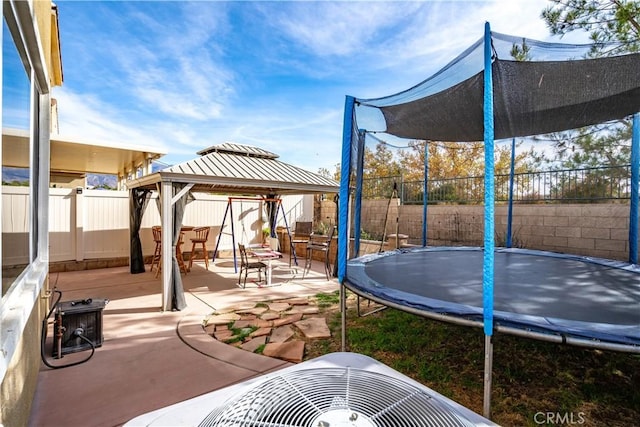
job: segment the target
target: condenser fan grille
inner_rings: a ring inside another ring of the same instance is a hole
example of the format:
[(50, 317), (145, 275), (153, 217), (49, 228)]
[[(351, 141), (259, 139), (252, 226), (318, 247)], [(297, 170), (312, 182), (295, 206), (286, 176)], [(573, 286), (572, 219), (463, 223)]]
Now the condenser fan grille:
[(292, 426), (325, 427), (348, 426), (359, 427), (446, 426), (469, 426), (473, 425), (459, 416), (454, 408), (433, 398), (426, 392), (402, 380), (374, 372), (351, 368), (318, 368), (290, 372), (279, 376), (275, 376), (234, 397), (212, 412), (200, 423), (201, 427), (231, 426), (262, 427), (273, 426), (288, 427)]

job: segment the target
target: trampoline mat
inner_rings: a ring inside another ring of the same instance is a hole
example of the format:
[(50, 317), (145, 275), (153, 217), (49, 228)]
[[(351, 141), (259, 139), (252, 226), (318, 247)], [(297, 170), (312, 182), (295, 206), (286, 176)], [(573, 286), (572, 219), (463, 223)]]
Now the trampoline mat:
[[(607, 325), (620, 326), (624, 335), (640, 338), (640, 269), (626, 263), (538, 251), (513, 249), (497, 249), (494, 260), (494, 308), (497, 318), (517, 322), (525, 320), (527, 324), (548, 328), (550, 324), (573, 326), (583, 323), (593, 324), (588, 329), (611, 332)], [(346, 280), (361, 290), (399, 304), (447, 314), (470, 315), (482, 313), (483, 284), (483, 252), (481, 248), (452, 248), (448, 247), (393, 251), (354, 259), (348, 262)], [(602, 338), (596, 333), (595, 338)]]

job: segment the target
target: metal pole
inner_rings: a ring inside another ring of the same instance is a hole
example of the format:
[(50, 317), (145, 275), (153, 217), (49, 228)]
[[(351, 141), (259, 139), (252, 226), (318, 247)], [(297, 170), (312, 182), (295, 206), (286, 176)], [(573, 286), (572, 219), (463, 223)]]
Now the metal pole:
[(506, 240), (506, 247), (511, 249), (512, 245), (512, 228), (513, 206), (514, 177), (515, 173), (515, 138), (512, 139), (511, 152), (510, 177), (509, 182), (509, 190), (508, 213), (507, 231)]
[(291, 233), (290, 228), (287, 221), (286, 214), (280, 198), (279, 203), (279, 208), (282, 213), (283, 218), (285, 226), (289, 240), (290, 246), (289, 250), (293, 253), (296, 266), (297, 264), (297, 260), (295, 252), (293, 249), (292, 237)]
[(344, 283), (341, 283), (340, 288), (340, 299), (341, 321), (341, 351), (346, 352), (346, 319), (347, 315), (346, 304), (346, 287)]
[(362, 203), (363, 181), (364, 152), (365, 148), (366, 130), (359, 129), (358, 132), (358, 144), (356, 172), (356, 179), (354, 215), (354, 253), (356, 257), (359, 256), (360, 248), (361, 222), (361, 209)]
[(424, 168), (423, 191), (423, 208), (422, 223), (423, 221), (422, 230), (422, 246), (425, 247), (427, 246), (427, 237), (428, 227), (427, 222), (428, 214), (427, 216), (428, 202), (428, 145), (428, 141), (425, 140), (424, 149), (425, 150), (424, 157)]
[(639, 219), (640, 189), (640, 113), (636, 113), (633, 117), (632, 146), (631, 147), (631, 186), (630, 205), (629, 240), (629, 262), (633, 264), (638, 264), (638, 223)]
[(215, 261), (215, 259), (222, 236), (228, 212), (229, 212), (229, 207), (231, 203), (231, 198), (228, 198), (228, 202), (223, 218), (220, 230), (220, 232), (218, 236), (215, 248), (213, 254), (213, 261)]
[(231, 231), (232, 243), (233, 254), (234, 264), (234, 272), (236, 273), (238, 272), (237, 267), (236, 243), (235, 240), (234, 219), (232, 207), (232, 200), (230, 197), (229, 201), (229, 205), (228, 205), (230, 216)]
[(485, 418), (490, 419), (491, 415), (491, 400), (492, 378), (493, 352), (493, 340), (491, 335), (485, 335), (485, 349), (484, 372), (484, 385), (483, 414)]

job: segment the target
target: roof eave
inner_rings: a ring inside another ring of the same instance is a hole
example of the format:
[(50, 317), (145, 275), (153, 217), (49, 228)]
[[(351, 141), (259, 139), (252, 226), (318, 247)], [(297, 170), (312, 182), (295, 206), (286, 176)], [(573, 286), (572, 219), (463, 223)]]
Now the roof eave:
[(279, 194), (304, 194), (337, 193), (339, 190), (339, 186), (325, 185), (320, 184), (316, 185), (311, 185), (307, 183), (298, 183), (249, 179), (228, 178), (222, 177), (213, 178), (208, 176), (159, 171), (159, 172), (127, 181), (126, 185), (128, 189), (139, 188), (155, 188), (157, 183), (162, 182), (181, 182), (210, 187), (212, 192), (217, 188), (225, 192), (236, 192), (241, 193), (247, 191), (265, 190), (265, 192), (276, 192)]

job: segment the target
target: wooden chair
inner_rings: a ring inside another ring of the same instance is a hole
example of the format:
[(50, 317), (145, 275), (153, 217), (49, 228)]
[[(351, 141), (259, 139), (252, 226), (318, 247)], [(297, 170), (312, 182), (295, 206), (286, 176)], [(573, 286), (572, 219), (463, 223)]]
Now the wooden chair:
[(249, 271), (258, 271), (258, 279), (260, 282), (263, 269), (266, 275), (267, 274), (266, 270), (267, 266), (265, 263), (258, 261), (250, 261), (247, 254), (245, 245), (241, 244), (238, 244), (239, 252), (240, 252), (241, 264), (240, 273), (238, 281), (238, 285), (241, 284), (243, 272), (244, 272), (244, 277), (243, 288), (247, 287), (246, 286), (246, 282)]
[(152, 273), (154, 265), (157, 265), (159, 271), (161, 260), (161, 251), (162, 247), (161, 234), (161, 226), (153, 226), (152, 229), (153, 237), (155, 244), (154, 254), (153, 255), (150, 270)]
[(295, 230), (292, 236), (291, 241), (289, 256), (289, 266), (291, 266), (292, 255), (295, 258), (297, 266), (297, 259), (296, 244), (307, 244), (311, 238), (312, 232), (312, 222), (296, 222)]
[(331, 273), (330, 250), (331, 244), (336, 227), (331, 227), (328, 235), (322, 236), (316, 235), (312, 235), (307, 245), (306, 252), (306, 256), (305, 269), (302, 277), (310, 270), (314, 251), (323, 253), (325, 273), (328, 281), (330, 278)]
[(195, 237), (191, 239), (192, 245), (188, 268), (191, 269), (193, 262), (196, 257), (197, 245), (200, 245), (201, 255), (200, 259), (204, 259), (207, 270), (209, 269), (209, 263), (207, 246), (206, 245), (210, 231), (210, 227), (198, 227), (193, 229), (195, 233)]

